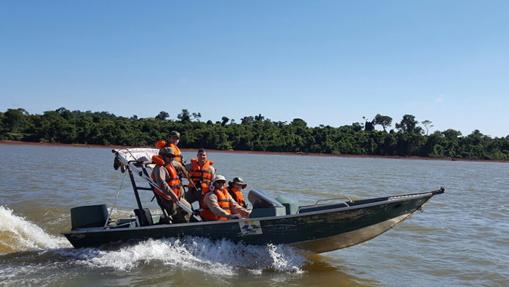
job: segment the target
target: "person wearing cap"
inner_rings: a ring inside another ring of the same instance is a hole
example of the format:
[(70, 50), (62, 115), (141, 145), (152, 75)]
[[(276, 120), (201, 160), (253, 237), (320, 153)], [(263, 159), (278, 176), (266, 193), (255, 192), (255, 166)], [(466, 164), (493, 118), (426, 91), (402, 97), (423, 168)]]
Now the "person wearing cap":
[(178, 149), (178, 145), (180, 138), (180, 133), (177, 131), (171, 131), (168, 137), (168, 141), (162, 140), (160, 140), (156, 142), (155, 146), (160, 149), (165, 148), (171, 148), (173, 151), (175, 156), (175, 160), (183, 164), (183, 159), (182, 154), (179, 148)]
[[(172, 193), (179, 199), (180, 203), (186, 205), (191, 209), (191, 205), (183, 198), (183, 194), (184, 194), (181, 181), (179, 175), (179, 171), (185, 170), (180, 163), (174, 160), (175, 156), (173, 150), (167, 147), (161, 149), (158, 155), (152, 156), (152, 161), (155, 165), (150, 175), (161, 191), (169, 195)], [(169, 216), (171, 216), (174, 222), (189, 222), (189, 215), (179, 208), (177, 204), (173, 200), (169, 201), (157, 196), (156, 195), (159, 205), (165, 209)]]
[(242, 191), (247, 185), (242, 178), (236, 176), (233, 180), (228, 182), (228, 191), (231, 196), (238, 204), (244, 208), (248, 208), (247, 207)]
[(190, 163), (185, 166), (188, 171), (189, 171), (190, 179), (186, 196), (187, 201), (191, 203), (198, 201), (203, 205), (202, 200), (204, 195), (208, 193), (211, 184), (215, 174), (215, 169), (213, 165), (213, 161), (208, 160), (207, 156), (207, 152), (203, 149), (199, 149), (197, 153), (197, 157), (192, 159)]
[(216, 175), (212, 183), (212, 188), (205, 196), (203, 201), (204, 205), (201, 210), (200, 215), (202, 219), (211, 221), (218, 220), (223, 220), (225, 221), (231, 219), (245, 218), (249, 217), (250, 211), (239, 205), (230, 195), (226, 187), (226, 178), (221, 175)]

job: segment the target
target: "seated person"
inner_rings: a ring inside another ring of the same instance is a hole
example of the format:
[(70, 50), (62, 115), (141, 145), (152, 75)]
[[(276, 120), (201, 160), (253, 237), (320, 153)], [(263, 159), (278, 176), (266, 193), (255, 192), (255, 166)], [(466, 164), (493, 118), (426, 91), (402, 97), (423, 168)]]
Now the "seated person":
[(239, 205), (230, 195), (226, 187), (226, 180), (224, 176), (220, 175), (215, 175), (210, 191), (206, 194), (203, 200), (203, 205), (200, 214), (203, 220), (207, 220), (211, 221), (218, 220), (223, 220), (225, 221), (231, 219), (245, 218), (249, 217), (250, 211)]
[(186, 199), (190, 204), (198, 200), (202, 206), (202, 199), (209, 191), (209, 187), (214, 177), (215, 173), (215, 169), (212, 161), (208, 160), (207, 156), (207, 152), (203, 149), (199, 149), (197, 153), (197, 157), (192, 159), (190, 163), (185, 166), (189, 173), (190, 178), (188, 188), (186, 195)]
[(238, 204), (244, 208), (247, 208), (243, 193), (242, 194), (242, 189), (245, 189), (247, 185), (248, 184), (243, 181), (243, 179), (239, 177), (235, 177), (232, 181), (228, 182), (228, 191), (231, 196)]

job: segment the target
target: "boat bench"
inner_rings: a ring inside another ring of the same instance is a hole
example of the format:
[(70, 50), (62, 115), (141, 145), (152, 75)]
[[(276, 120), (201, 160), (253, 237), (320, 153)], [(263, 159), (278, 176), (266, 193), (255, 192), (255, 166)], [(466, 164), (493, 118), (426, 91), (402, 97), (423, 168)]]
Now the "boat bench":
[(282, 204), (266, 195), (263, 191), (255, 190), (251, 190), (248, 195), (248, 198), (251, 203), (253, 207), (252, 211), (249, 218), (255, 218), (277, 216), (283, 216), (287, 214), (287, 209)]

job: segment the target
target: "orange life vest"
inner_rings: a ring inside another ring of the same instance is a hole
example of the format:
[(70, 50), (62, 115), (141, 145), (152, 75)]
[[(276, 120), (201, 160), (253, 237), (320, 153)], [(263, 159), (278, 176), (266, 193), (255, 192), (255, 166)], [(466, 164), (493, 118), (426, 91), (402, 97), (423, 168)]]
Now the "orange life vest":
[[(216, 189), (213, 191), (217, 198), (219, 207), (221, 207), (229, 216), (231, 213), (231, 205), (228, 194), (228, 190), (226, 188), (222, 188), (220, 189)], [(204, 205), (201, 210), (200, 215), (202, 219), (211, 221), (218, 220), (219, 220), (225, 221), (229, 219), (227, 217), (217, 216), (207, 207), (209, 206)]]
[(240, 189), (233, 189), (233, 187), (229, 188), (228, 189), (229, 193), (236, 202), (240, 205), (245, 208), (246, 206), (246, 205), (243, 193), (242, 192)]
[(182, 164), (183, 164), (183, 161), (182, 154), (179, 148), (174, 144), (170, 144), (168, 143), (164, 140), (159, 140), (155, 143), (155, 147), (159, 149), (161, 149), (165, 147), (170, 147), (173, 151), (175, 155), (175, 160), (176, 160)]
[(155, 143), (155, 147), (159, 149), (160, 149), (164, 148), (167, 144), (168, 143), (164, 140), (159, 140)]
[(182, 164), (183, 164), (183, 159), (182, 154), (179, 148), (174, 144), (169, 144), (169, 146), (173, 151), (175, 155), (175, 160), (176, 160)]
[[(213, 179), (213, 175), (210, 168), (213, 164), (213, 161), (206, 160), (204, 164), (200, 166), (198, 159), (195, 158), (191, 159), (191, 164), (190, 177), (195, 186), (198, 187), (198, 184), (200, 184), (202, 195), (204, 195), (209, 192), (209, 187)], [(189, 187), (194, 187), (190, 182)]]
[[(167, 170), (169, 174), (169, 177), (166, 181), (170, 188), (175, 194), (176, 196), (180, 198), (182, 194), (181, 193), (182, 189), (180, 188), (182, 187), (180, 179), (176, 170), (171, 163), (165, 165), (165, 163), (163, 159), (159, 155), (156, 155), (152, 156), (152, 162), (159, 166), (164, 166), (166, 170)], [(154, 176), (153, 179), (155, 180)]]

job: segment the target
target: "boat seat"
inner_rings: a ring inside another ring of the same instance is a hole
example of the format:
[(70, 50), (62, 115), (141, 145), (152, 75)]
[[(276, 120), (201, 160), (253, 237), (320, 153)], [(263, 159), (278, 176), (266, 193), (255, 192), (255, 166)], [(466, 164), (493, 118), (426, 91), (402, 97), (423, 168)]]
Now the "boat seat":
[(298, 212), (298, 208), (299, 208), (296, 202), (281, 195), (280, 195), (276, 197), (276, 200), (282, 204), (286, 209), (286, 214), (288, 215), (295, 214)]
[(251, 190), (248, 194), (248, 198), (254, 208), (261, 208), (278, 207), (282, 207), (281, 203), (274, 199), (268, 196), (265, 192), (258, 190)]
[(107, 208), (105, 204), (101, 204), (99, 205), (82, 206), (71, 208), (71, 219), (72, 231), (79, 228), (96, 227), (104, 227), (109, 217)]
[(252, 211), (249, 218), (265, 217), (274, 216), (281, 216), (286, 215), (286, 208), (280, 203), (274, 199), (270, 197), (262, 191), (256, 190), (251, 190), (248, 195), (248, 198), (251, 203), (253, 207)]

